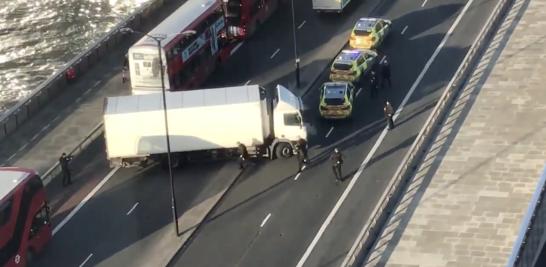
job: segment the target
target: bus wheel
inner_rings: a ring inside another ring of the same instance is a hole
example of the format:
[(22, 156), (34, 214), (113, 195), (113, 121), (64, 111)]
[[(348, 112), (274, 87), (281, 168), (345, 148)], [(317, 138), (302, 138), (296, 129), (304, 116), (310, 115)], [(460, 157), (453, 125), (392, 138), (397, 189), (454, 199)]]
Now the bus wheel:
[(280, 143), (276, 146), (275, 151), (277, 158), (290, 158), (293, 154), (292, 147), (290, 144), (286, 143)]

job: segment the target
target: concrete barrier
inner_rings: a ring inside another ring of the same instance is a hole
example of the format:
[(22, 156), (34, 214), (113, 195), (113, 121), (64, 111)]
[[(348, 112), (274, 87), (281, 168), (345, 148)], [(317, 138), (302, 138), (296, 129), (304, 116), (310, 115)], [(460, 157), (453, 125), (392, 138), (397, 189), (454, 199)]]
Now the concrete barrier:
[(138, 28), (146, 19), (156, 15), (157, 10), (167, 3), (175, 0), (154, 0), (142, 6), (138, 9), (128, 18), (121, 22), (103, 37), (97, 41), (86, 50), (82, 52), (33, 90), (31, 94), (21, 100), (14, 106), (0, 116), (0, 141), (7, 137), (16, 130), (29, 118), (40, 111), (43, 106), (56, 96), (64, 91), (67, 87), (67, 83), (64, 75), (68, 68), (74, 67), (77, 73), (84, 73), (98, 62), (100, 62), (101, 57), (116, 47), (122, 40), (120, 29), (124, 27)]
[(380, 235), (390, 215), (396, 206), (404, 191), (405, 186), (417, 168), (431, 143), (435, 133), (441, 126), (443, 119), (449, 110), (458, 93), (465, 83), (467, 78), (499, 26), (514, 0), (500, 0), (467, 53), (453, 77), (407, 153), (401, 163), (395, 174), (392, 182), (373, 212), (367, 224), (363, 226), (342, 265), (343, 267), (356, 266), (362, 266), (368, 256), (371, 249)]

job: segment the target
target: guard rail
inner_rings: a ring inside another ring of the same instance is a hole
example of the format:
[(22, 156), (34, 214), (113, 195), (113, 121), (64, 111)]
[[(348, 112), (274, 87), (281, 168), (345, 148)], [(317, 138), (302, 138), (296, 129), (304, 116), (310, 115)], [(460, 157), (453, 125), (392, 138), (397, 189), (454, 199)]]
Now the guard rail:
[(102, 38), (98, 40), (86, 50), (82, 52), (43, 82), (26, 97), (0, 115), (0, 141), (12, 133), (29, 118), (41, 110), (41, 108), (66, 88), (67, 84), (65, 77), (66, 70), (71, 67), (75, 69), (77, 73), (83, 73), (100, 61), (103, 55), (107, 54), (110, 49), (115, 49), (122, 39), (122, 34), (119, 29), (126, 27), (138, 28), (146, 18), (154, 14), (154, 12), (166, 3), (174, 0), (155, 0), (145, 4), (139, 8), (129, 17), (118, 24)]

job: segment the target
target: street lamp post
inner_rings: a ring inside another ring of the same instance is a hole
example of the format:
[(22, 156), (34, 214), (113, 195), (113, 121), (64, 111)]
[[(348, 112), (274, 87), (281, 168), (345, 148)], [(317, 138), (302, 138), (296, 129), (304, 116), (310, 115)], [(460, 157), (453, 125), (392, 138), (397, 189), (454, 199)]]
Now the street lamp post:
[(294, 55), (295, 61), (295, 65), (296, 71), (295, 69), (296, 79), (296, 87), (300, 89), (300, 65), (299, 67), (300, 60), (298, 56), (297, 43), (296, 30), (295, 13), (294, 4), (294, 0), (291, 0), (291, 7), (292, 19), (293, 37)]
[[(143, 34), (152, 39), (156, 42), (158, 50), (159, 61), (159, 66), (161, 82), (164, 117), (165, 129), (167, 152), (167, 157), (169, 173), (170, 184), (171, 198), (171, 206), (173, 219), (175, 226), (176, 235), (179, 236), (180, 234), (178, 222), (178, 215), (176, 202), (176, 198), (174, 188), (174, 181), (172, 167), (171, 152), (169, 132), (168, 124), (168, 120), (166, 98), (166, 92), (164, 80), (164, 67), (162, 59), (161, 46), (161, 41), (168, 37), (165, 35), (160, 35), (154, 36), (150, 35), (140, 32), (135, 31), (130, 28), (122, 28), (121, 32), (138, 33)], [(182, 35), (191, 35), (197, 32), (190, 30), (178, 34)]]

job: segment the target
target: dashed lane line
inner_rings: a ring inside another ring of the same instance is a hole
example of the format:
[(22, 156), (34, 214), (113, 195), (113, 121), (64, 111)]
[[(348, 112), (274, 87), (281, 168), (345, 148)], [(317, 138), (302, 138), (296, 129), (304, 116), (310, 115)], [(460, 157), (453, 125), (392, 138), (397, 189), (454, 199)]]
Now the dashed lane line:
[(131, 214), (139, 204), (139, 202), (136, 202), (132, 207), (126, 214), (127, 216)]
[(306, 21), (305, 20), (296, 28), (299, 29), (300, 29), (305, 25)]
[(93, 253), (89, 253), (91, 254), (79, 265), (79, 267), (83, 267), (89, 260), (93, 255)]
[(406, 25), (401, 32), (401, 35), (405, 35), (404, 34), (408, 28), (408, 25)]
[(264, 219), (261, 224), (260, 227), (260, 228), (264, 228), (263, 227), (267, 222), (271, 216), (271, 213), (269, 213)]
[(278, 48), (270, 57), (270, 59), (272, 59), (280, 52), (280, 48)]
[(333, 125), (327, 133), (325, 137), (326, 138), (328, 138), (330, 134), (331, 134), (334, 129)]
[(242, 46), (244, 42), (241, 42), (238, 44), (231, 50), (230, 55), (230, 56), (232, 55)]

